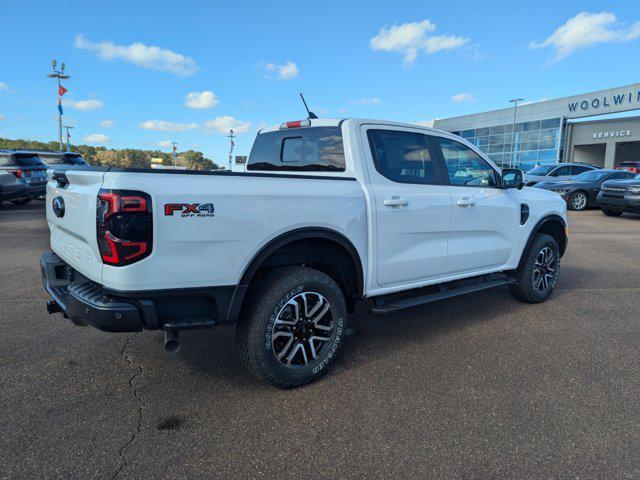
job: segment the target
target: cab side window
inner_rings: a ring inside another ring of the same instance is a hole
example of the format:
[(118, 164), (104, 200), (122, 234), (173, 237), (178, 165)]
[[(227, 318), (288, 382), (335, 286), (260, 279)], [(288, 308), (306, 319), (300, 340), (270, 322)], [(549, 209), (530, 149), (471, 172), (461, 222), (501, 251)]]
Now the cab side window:
[(495, 171), (490, 164), (474, 151), (461, 143), (450, 139), (439, 137), (434, 137), (440, 147), (449, 177), (449, 181), (450, 185), (459, 186), (482, 187), (497, 187), (498, 183)]

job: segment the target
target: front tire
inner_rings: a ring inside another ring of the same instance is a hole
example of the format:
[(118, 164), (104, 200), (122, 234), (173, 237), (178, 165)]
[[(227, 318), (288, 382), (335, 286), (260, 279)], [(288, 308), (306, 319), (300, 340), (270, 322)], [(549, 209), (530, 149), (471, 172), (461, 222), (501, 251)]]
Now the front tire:
[(558, 243), (552, 236), (545, 234), (537, 234), (530, 248), (525, 252), (520, 266), (516, 272), (517, 283), (510, 285), (510, 291), (517, 299), (529, 303), (541, 303), (547, 299), (555, 287), (559, 275), (560, 259)]
[(602, 212), (605, 216), (614, 217), (622, 216), (623, 212), (618, 210), (614, 210), (602, 209)]
[(582, 211), (586, 209), (588, 205), (588, 198), (586, 193), (582, 191), (578, 191), (573, 193), (572, 193), (567, 201), (568, 208), (575, 211)]
[(333, 279), (320, 271), (304, 267), (287, 267), (275, 271), (265, 276), (253, 286), (242, 318), (237, 325), (236, 335), (243, 361), (250, 372), (260, 379), (280, 388), (290, 388), (311, 382), (323, 374), (337, 353), (346, 327), (347, 313), (345, 300), (341, 290)]

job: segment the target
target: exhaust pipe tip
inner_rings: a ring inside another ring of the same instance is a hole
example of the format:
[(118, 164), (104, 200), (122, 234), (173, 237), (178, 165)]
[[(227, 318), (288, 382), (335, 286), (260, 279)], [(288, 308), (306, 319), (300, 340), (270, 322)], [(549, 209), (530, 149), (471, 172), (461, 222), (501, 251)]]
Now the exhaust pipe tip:
[(164, 345), (165, 351), (169, 354), (175, 354), (181, 349), (181, 344), (179, 338), (178, 332), (174, 330), (165, 330), (164, 333), (165, 338), (164, 339)]

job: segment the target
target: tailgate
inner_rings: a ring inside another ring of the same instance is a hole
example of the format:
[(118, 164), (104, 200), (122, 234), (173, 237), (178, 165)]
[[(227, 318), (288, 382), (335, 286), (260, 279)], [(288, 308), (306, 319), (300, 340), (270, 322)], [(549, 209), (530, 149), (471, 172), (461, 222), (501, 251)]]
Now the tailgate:
[[(62, 259), (78, 271), (95, 282), (101, 282), (103, 264), (98, 250), (96, 228), (96, 218), (97, 196), (102, 184), (105, 171), (99, 170), (68, 170), (63, 175), (59, 173), (55, 177), (62, 177), (62, 181), (50, 179), (47, 185), (46, 214), (50, 232), (50, 241), (52, 250)], [(55, 200), (58, 206), (55, 212), (53, 206)], [(59, 208), (62, 202), (64, 209)]]

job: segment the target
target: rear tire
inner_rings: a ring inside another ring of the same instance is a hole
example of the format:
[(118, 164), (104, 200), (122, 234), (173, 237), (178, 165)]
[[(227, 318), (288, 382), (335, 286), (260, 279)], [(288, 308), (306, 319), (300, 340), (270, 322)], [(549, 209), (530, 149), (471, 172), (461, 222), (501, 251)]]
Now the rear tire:
[(622, 211), (610, 210), (606, 209), (602, 209), (602, 213), (606, 216), (613, 217), (617, 217), (622, 215), (623, 213)]
[(583, 211), (587, 209), (588, 203), (588, 197), (586, 193), (582, 191), (576, 191), (570, 195), (567, 201), (568, 209), (576, 211)]
[(342, 291), (333, 279), (320, 271), (304, 267), (287, 267), (271, 272), (253, 285), (245, 308), (236, 328), (236, 337), (243, 361), (250, 372), (257, 378), (280, 388), (290, 388), (308, 383), (323, 375), (337, 353), (346, 327), (347, 315), (346, 304)]
[(24, 205), (29, 203), (33, 199), (29, 198), (25, 198), (23, 199), (15, 200), (11, 200), (11, 204), (12, 203), (15, 205)]
[(547, 299), (555, 287), (559, 275), (560, 265), (560, 259), (558, 243), (552, 236), (545, 234), (537, 234), (529, 249), (525, 252), (520, 266), (516, 272), (517, 283), (509, 286), (510, 291), (517, 299), (529, 303), (541, 303)]

